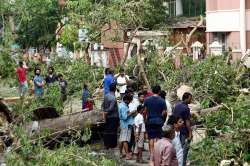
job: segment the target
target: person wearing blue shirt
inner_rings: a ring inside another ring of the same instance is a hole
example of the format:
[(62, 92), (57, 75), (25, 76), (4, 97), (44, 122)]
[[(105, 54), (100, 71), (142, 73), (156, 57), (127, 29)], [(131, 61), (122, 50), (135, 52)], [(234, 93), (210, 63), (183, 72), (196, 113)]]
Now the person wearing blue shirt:
[(132, 127), (133, 123), (133, 118), (132, 116), (136, 113), (134, 112), (130, 112), (129, 109), (128, 104), (132, 101), (133, 97), (132, 95), (126, 94), (123, 98), (123, 102), (119, 104), (119, 111), (120, 127), (121, 131), (120, 132), (119, 143), (120, 141), (120, 153), (122, 156), (122, 152), (123, 148), (124, 148), (126, 155), (126, 159), (129, 160), (132, 158), (131, 154), (129, 153), (128, 142), (130, 142), (131, 136)]
[(35, 70), (34, 85), (34, 93), (36, 98), (39, 98), (43, 96), (44, 92), (44, 87), (43, 89), (44, 85), (44, 79), (41, 75), (40, 77), (41, 71), (41, 69), (40, 68), (36, 68)]
[(110, 92), (109, 87), (114, 81), (113, 73), (112, 69), (108, 69), (107, 72), (106, 76), (105, 74), (104, 83), (104, 95), (106, 95)]
[(89, 96), (90, 98), (90, 93), (86, 84), (84, 84), (84, 86), (82, 96), (82, 110), (85, 110), (87, 107), (87, 103)]
[(190, 110), (188, 106), (192, 101), (192, 94), (188, 92), (183, 93), (182, 102), (177, 104), (174, 109), (173, 114), (173, 116), (177, 117), (181, 117), (182, 118), (184, 122), (184, 126), (180, 131), (180, 137), (183, 149), (183, 166), (186, 166), (187, 157), (189, 149), (189, 145), (192, 139), (191, 119), (191, 115)]
[(106, 149), (115, 148), (117, 145), (117, 133), (119, 125), (119, 121), (118, 104), (115, 96), (116, 86), (115, 84), (111, 84), (110, 87), (110, 93), (104, 96), (104, 99), (101, 107), (103, 112), (103, 119), (105, 123), (104, 122), (103, 131), (103, 135), (104, 145)]
[(149, 147), (150, 157), (153, 153), (154, 145), (157, 140), (161, 138), (162, 132), (162, 125), (163, 127), (165, 117), (167, 117), (167, 108), (165, 100), (164, 100), (159, 96), (161, 92), (161, 88), (159, 85), (155, 85), (157, 86), (152, 87), (152, 91), (154, 94), (153, 96), (147, 97), (144, 103), (146, 115), (146, 131), (148, 135), (149, 143)]

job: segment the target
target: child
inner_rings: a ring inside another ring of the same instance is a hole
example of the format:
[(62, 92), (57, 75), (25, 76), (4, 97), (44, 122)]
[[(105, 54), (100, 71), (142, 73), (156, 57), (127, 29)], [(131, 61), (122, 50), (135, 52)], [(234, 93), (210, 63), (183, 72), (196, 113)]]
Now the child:
[(90, 93), (86, 84), (84, 84), (83, 92), (82, 97), (82, 110), (84, 111), (88, 111), (93, 110), (93, 103), (90, 97), (91, 97), (90, 94)]
[(173, 125), (174, 127), (175, 133), (175, 137), (172, 141), (172, 143), (176, 151), (177, 158), (178, 162), (178, 166), (182, 166), (183, 164), (183, 149), (181, 144), (180, 135), (180, 131), (183, 126), (184, 122), (182, 118), (180, 117), (175, 117), (171, 115), (168, 120), (168, 125)]
[(58, 78), (59, 84), (61, 91), (61, 99), (63, 102), (67, 100), (67, 82), (64, 78), (62, 74), (58, 74)]
[(142, 159), (142, 150), (144, 142), (145, 125), (143, 115), (144, 107), (143, 105), (139, 105), (137, 108), (137, 114), (134, 120), (135, 128), (135, 138), (137, 151), (138, 153), (137, 152), (137, 157), (136, 162), (139, 163), (144, 163)]

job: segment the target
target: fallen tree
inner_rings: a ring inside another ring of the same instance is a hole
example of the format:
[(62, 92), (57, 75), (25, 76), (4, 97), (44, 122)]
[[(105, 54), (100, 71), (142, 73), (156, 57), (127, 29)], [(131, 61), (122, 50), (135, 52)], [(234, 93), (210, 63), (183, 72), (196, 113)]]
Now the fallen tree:
[(94, 111), (84, 112), (79, 112), (71, 114), (56, 118), (51, 119), (47, 119), (39, 121), (34, 121), (28, 124), (24, 127), (29, 133), (34, 132), (34, 133), (38, 133), (46, 129), (53, 133), (55, 133), (55, 135), (63, 133), (66, 130), (74, 129), (75, 130), (82, 130), (87, 127), (89, 127), (92, 125), (97, 125), (98, 123), (98, 121), (102, 120), (101, 112), (98, 110)]
[(200, 110), (199, 113), (201, 116), (205, 115), (209, 113), (211, 113), (217, 111), (224, 106), (222, 105), (217, 105), (217, 106), (209, 108), (203, 109)]

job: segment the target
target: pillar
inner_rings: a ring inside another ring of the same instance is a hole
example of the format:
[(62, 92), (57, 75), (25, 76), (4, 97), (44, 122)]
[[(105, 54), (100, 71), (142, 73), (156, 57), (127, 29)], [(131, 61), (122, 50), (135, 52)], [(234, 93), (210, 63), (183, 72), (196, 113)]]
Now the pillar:
[(182, 16), (183, 15), (183, 11), (182, 0), (176, 0), (176, 16)]
[(242, 57), (244, 57), (246, 50), (246, 7), (245, 0), (240, 0), (240, 42)]

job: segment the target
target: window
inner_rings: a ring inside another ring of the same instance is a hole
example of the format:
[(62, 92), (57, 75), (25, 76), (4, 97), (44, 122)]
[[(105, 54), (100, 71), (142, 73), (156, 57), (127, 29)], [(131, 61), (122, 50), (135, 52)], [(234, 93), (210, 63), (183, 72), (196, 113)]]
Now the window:
[(182, 0), (183, 10), (183, 16), (192, 17), (198, 16), (201, 15), (205, 15), (205, 0)]
[(168, 0), (165, 4), (164, 2), (164, 6), (166, 6), (167, 10), (167, 14), (171, 17), (175, 17), (176, 15), (176, 0)]
[(166, 6), (168, 10), (167, 11), (170, 17), (182, 16), (189, 17), (195, 17), (201, 15), (205, 15), (205, 0), (167, 0)]
[(213, 38), (212, 42), (217, 41), (222, 45), (223, 51), (227, 48), (226, 42), (226, 38), (227, 34), (224, 32), (214, 32), (213, 34)]

